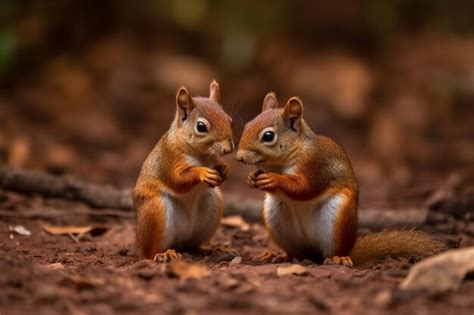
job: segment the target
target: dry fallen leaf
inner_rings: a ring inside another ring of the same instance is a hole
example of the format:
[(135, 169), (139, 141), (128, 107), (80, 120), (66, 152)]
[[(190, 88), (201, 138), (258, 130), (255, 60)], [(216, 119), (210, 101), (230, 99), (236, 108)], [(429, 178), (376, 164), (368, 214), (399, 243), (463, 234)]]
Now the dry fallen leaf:
[(221, 219), (221, 224), (225, 226), (231, 227), (235, 227), (239, 228), (244, 231), (246, 231), (250, 229), (250, 227), (248, 223), (239, 215), (235, 215), (231, 216), (228, 216)]
[(42, 228), (49, 233), (55, 235), (62, 235), (77, 234), (82, 235), (80, 234), (85, 234), (89, 232), (93, 229), (93, 226), (87, 225), (89, 226), (56, 226), (43, 223), (42, 224)]
[(103, 286), (105, 284), (105, 280), (102, 278), (90, 276), (89, 276), (70, 275), (64, 279), (64, 283), (71, 283), (74, 285), (79, 289), (91, 289), (91, 288)]
[(17, 225), (15, 226), (9, 226), (9, 230), (10, 232), (14, 232), (20, 235), (30, 236), (31, 234), (31, 232), (23, 226), (21, 225)]
[(250, 276), (247, 278), (247, 282), (251, 284), (256, 287), (258, 287), (262, 285), (262, 279), (258, 276)]
[(219, 275), (217, 279), (218, 282), (223, 288), (228, 289), (233, 289), (239, 286), (240, 285), (240, 281), (236, 278), (233, 276), (226, 273), (222, 273), (224, 274)]
[(46, 267), (47, 267), (53, 270), (59, 270), (64, 269), (64, 265), (62, 263), (58, 262), (59, 263), (54, 263), (46, 265)]
[(301, 265), (297, 264), (292, 264), (288, 266), (282, 266), (277, 268), (277, 274), (279, 277), (287, 275), (301, 275), (307, 273), (307, 271), (305, 267)]
[(474, 248), (460, 248), (462, 249), (451, 250), (425, 259), (414, 265), (405, 279), (400, 283), (400, 288), (404, 290), (419, 290), (435, 294), (458, 289), (461, 285), (467, 273), (474, 271)]
[(188, 279), (195, 279), (199, 280), (209, 275), (210, 274), (209, 270), (205, 266), (197, 264), (184, 262), (180, 261), (174, 261), (169, 267), (169, 272), (173, 275), (177, 277), (181, 280), (184, 281)]

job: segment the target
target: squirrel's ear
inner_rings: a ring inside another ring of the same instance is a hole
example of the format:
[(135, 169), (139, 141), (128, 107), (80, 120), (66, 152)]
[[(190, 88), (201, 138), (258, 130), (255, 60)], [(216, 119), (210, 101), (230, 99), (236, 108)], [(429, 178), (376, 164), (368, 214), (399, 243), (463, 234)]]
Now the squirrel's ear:
[(277, 101), (276, 94), (273, 92), (269, 92), (265, 97), (262, 106), (262, 112), (272, 109), (274, 109), (278, 107), (278, 103)]
[(194, 108), (194, 103), (192, 98), (190, 94), (185, 87), (181, 87), (177, 93), (176, 98), (176, 102), (178, 109), (179, 114), (180, 116), (180, 120), (185, 121), (188, 117), (190, 113)]
[(288, 101), (285, 106), (282, 113), (282, 117), (288, 127), (295, 131), (297, 131), (300, 123), (303, 112), (303, 105), (301, 101), (298, 97), (293, 97), (288, 100)]
[(213, 80), (210, 84), (209, 90), (210, 92), (209, 98), (218, 103), (219, 103), (220, 99), (220, 90), (219, 85), (216, 80)]

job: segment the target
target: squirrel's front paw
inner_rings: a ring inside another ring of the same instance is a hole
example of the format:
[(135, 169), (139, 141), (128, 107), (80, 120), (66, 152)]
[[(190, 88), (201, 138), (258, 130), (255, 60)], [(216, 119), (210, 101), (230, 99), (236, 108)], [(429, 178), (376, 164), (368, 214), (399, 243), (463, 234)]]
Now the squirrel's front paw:
[(229, 171), (230, 173), (230, 168), (228, 164), (223, 163), (216, 166), (215, 169), (219, 174), (223, 182), (224, 181), (228, 179)]
[(204, 168), (202, 172), (201, 170), (200, 177), (201, 181), (206, 183), (209, 187), (213, 188), (220, 185), (222, 183), (222, 179), (219, 173), (219, 171), (212, 169), (208, 168)]
[(276, 174), (272, 173), (264, 173), (257, 176), (255, 182), (255, 187), (261, 190), (266, 191), (272, 191), (276, 189), (277, 187), (277, 179)]
[(255, 171), (250, 173), (247, 179), (247, 183), (250, 188), (258, 188), (256, 184), (257, 178), (259, 175), (264, 174), (264, 171), (262, 170), (257, 170)]

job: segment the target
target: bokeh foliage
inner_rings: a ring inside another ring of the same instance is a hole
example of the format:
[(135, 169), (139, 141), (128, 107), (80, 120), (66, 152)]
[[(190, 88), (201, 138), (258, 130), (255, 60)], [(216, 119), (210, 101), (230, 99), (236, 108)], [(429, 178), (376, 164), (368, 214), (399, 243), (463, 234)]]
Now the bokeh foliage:
[(367, 0), (358, 1), (342, 0), (317, 2), (308, 0), (284, 1), (178, 0), (174, 1), (160, 0), (132, 1), (120, 0), (86, 1), (66, 0), (22, 1), (4, 0), (0, 2), (0, 75), (5, 76), (16, 66), (33, 65), (57, 53), (80, 50), (88, 43), (106, 35), (118, 32), (129, 34), (146, 42), (150, 39), (168, 41), (187, 52), (209, 59), (217, 60), (225, 69), (244, 69), (250, 66), (260, 45), (279, 36), (286, 36), (307, 45), (344, 45), (364, 53), (372, 54), (385, 45), (389, 37), (399, 34), (423, 31), (456, 34), (471, 33), (474, 29), (474, 2), (466, 0), (452, 2), (440, 0), (393, 0), (389, 1)]

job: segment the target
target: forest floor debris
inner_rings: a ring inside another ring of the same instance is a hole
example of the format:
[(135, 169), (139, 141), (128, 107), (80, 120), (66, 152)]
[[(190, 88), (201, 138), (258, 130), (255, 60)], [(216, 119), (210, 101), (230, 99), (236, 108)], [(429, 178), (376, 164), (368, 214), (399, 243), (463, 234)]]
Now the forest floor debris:
[[(51, 219), (47, 224), (60, 228), (61, 232), (84, 232), (71, 227), (88, 228), (76, 241), (44, 230), (44, 222), (33, 218), (7, 217), (0, 222), (0, 232), (7, 236), (10, 232), (9, 227), (20, 225), (31, 232), (33, 237), (19, 236), (12, 239), (4, 236), (0, 242), (0, 270), (9, 270), (0, 274), (0, 313), (5, 314), (58, 314), (82, 312), (107, 314), (118, 313), (161, 314), (192, 312), (210, 314), (235, 313), (322, 313), (380, 314), (416, 313), (430, 310), (430, 314), (443, 314), (454, 311), (458, 314), (472, 314), (474, 285), (472, 280), (463, 281), (455, 290), (443, 293), (434, 300), (428, 291), (417, 294), (406, 294), (399, 287), (416, 261), (408, 258), (390, 259), (359, 268), (319, 265), (307, 260), (281, 263), (254, 264), (252, 258), (268, 250), (282, 254), (269, 239), (262, 224), (244, 222), (234, 217), (225, 217), (223, 221), (232, 224), (222, 224), (204, 251), (183, 252), (181, 260), (164, 263), (142, 260), (136, 256), (134, 246), (134, 221), (129, 218), (104, 216), (100, 217), (84, 214)], [(216, 249), (223, 245), (235, 250), (239, 256), (226, 255)], [(82, 205), (68, 201), (54, 201), (61, 208), (69, 204), (68, 211)], [(462, 245), (472, 245), (474, 240), (464, 235)], [(97, 226), (108, 227), (95, 235), (90, 229)]]

